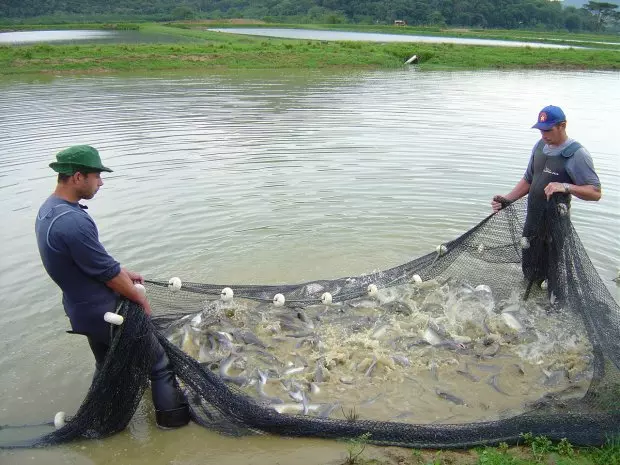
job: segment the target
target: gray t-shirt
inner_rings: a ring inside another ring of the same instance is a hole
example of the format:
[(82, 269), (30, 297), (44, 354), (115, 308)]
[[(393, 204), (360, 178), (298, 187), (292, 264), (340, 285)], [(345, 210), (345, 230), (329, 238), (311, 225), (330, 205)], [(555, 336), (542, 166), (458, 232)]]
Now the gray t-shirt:
[[(592, 158), (589, 152), (583, 146), (567, 159), (565, 168), (572, 181), (572, 184), (579, 185), (592, 185), (600, 188), (600, 181), (594, 169)], [(548, 156), (561, 156), (562, 151), (576, 140), (569, 138), (564, 143), (559, 146), (549, 146), (545, 144), (543, 148), (543, 153)], [(533, 174), (533, 164), (534, 154), (537, 144), (535, 144), (525, 173), (524, 178), (528, 183), (532, 184)]]

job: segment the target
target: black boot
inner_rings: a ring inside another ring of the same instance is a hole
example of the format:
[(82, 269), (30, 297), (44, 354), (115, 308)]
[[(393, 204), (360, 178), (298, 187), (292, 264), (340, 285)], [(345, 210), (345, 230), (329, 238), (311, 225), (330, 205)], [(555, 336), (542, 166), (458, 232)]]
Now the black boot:
[(162, 428), (174, 428), (184, 426), (190, 421), (189, 406), (177, 383), (176, 378), (168, 358), (160, 344), (157, 344), (159, 355), (152, 369), (150, 377), (151, 381), (152, 398), (156, 413), (156, 421), (158, 426)]

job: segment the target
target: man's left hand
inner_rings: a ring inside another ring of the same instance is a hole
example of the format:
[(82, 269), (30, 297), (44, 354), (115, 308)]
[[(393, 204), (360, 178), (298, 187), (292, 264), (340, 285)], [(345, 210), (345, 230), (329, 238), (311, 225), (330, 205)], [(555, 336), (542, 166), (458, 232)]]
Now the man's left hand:
[(554, 182), (548, 183), (544, 190), (547, 200), (549, 200), (551, 196), (555, 193), (565, 193), (565, 189), (562, 183)]

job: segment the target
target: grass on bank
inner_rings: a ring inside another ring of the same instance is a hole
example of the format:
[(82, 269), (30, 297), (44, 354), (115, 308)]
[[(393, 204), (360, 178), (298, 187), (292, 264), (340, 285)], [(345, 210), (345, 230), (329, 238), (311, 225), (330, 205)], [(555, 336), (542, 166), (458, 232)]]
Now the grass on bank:
[[(367, 440), (364, 436), (347, 441), (347, 451), (342, 465), (391, 465), (395, 463), (402, 465), (620, 465), (620, 438), (609, 439), (602, 448), (579, 448), (575, 447), (565, 440), (555, 443), (543, 436), (534, 437), (531, 433), (522, 434), (523, 446), (510, 447), (504, 443), (496, 447), (489, 447), (479, 448), (467, 451), (449, 451), (411, 450), (396, 448), (375, 449), (367, 453)], [(371, 453), (376, 457), (370, 458)]]
[(245, 36), (207, 31), (205, 27), (182, 28), (150, 23), (139, 26), (141, 31), (186, 37), (193, 42), (169, 44), (112, 44), (0, 46), (0, 74), (111, 72), (198, 69), (307, 69), (331, 68), (352, 69), (395, 69), (403, 67), (406, 60), (415, 53), (419, 58), (419, 68), (425, 70), (448, 69), (452, 70), (475, 69), (540, 69), (613, 70), (620, 69), (620, 52), (615, 50), (590, 49), (548, 49), (532, 47), (507, 47), (420, 43), (389, 43), (295, 40)]

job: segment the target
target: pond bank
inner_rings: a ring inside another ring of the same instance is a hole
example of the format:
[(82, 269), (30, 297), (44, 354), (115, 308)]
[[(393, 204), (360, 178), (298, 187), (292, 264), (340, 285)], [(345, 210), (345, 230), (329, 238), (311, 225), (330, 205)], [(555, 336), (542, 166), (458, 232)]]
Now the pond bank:
[(530, 47), (497, 47), (447, 44), (347, 42), (277, 39), (262, 37), (243, 36), (207, 31), (199, 25), (176, 27), (157, 24), (140, 25), (140, 31), (169, 34), (190, 38), (195, 42), (171, 44), (60, 45), (0, 46), (0, 74), (9, 75), (39, 73), (104, 73), (130, 71), (213, 69), (317, 69), (323, 68), (356, 69), (395, 69), (405, 66), (404, 62), (414, 54), (419, 58), (417, 66), (420, 70), (535, 69), (583, 70), (620, 70), (620, 51), (607, 49), (546, 49)]

